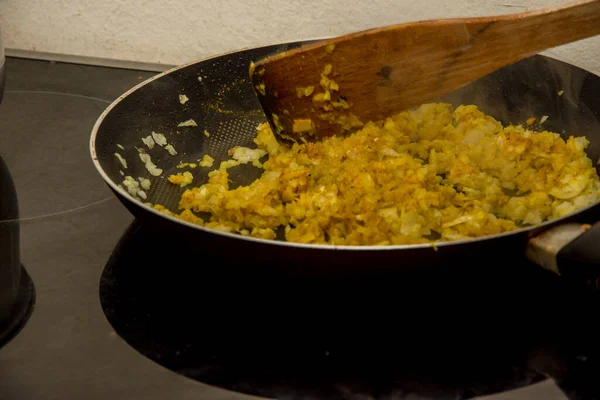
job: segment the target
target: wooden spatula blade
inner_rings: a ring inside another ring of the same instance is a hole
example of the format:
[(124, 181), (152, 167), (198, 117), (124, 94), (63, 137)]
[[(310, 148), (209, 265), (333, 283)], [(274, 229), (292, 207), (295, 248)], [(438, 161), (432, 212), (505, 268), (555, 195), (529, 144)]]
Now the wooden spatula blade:
[(345, 132), (356, 129), (369, 121), (382, 119), (395, 113), (436, 99), (501, 68), (545, 49), (595, 35), (600, 33), (600, 0), (585, 0), (558, 7), (527, 13), (495, 17), (426, 21), (379, 28), (319, 42), (260, 60), (251, 66), (250, 75), (262, 106), (273, 128), (283, 137), (311, 139)]

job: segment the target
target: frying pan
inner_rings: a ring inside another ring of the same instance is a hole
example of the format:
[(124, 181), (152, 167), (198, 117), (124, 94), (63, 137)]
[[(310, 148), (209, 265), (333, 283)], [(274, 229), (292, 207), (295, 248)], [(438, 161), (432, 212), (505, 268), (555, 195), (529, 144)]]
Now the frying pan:
[[(129, 162), (124, 174), (152, 179), (147, 202), (163, 204), (172, 211), (177, 211), (178, 201), (184, 189), (167, 181), (168, 175), (182, 171), (175, 166), (183, 161), (194, 161), (209, 153), (215, 160), (215, 165), (228, 158), (227, 151), (234, 146), (252, 146), (257, 124), (266, 121), (250, 82), (248, 70), (250, 62), (274, 53), (288, 50), (310, 42), (293, 42), (238, 51), (178, 67), (142, 82), (115, 100), (100, 116), (93, 129), (90, 142), (91, 157), (99, 173), (123, 204), (141, 221), (161, 230), (166, 230), (194, 244), (185, 248), (193, 253), (193, 246), (200, 246), (224, 258), (240, 262), (267, 262), (284, 269), (316, 270), (327, 273), (409, 270), (425, 266), (449, 266), (476, 260), (485, 263), (524, 257), (526, 252), (539, 263), (557, 273), (594, 285), (597, 277), (596, 267), (600, 254), (597, 249), (600, 227), (594, 225), (584, 233), (579, 224), (594, 222), (600, 218), (600, 206), (596, 204), (566, 217), (504, 234), (432, 245), (356, 246), (311, 245), (259, 239), (207, 229), (168, 216), (135, 199), (118, 185), (123, 181), (122, 167), (114, 152), (118, 152)], [(454, 105), (473, 104), (504, 123), (522, 124), (530, 116), (548, 116), (543, 128), (565, 135), (586, 136), (590, 143), (587, 153), (595, 163), (600, 157), (600, 78), (582, 69), (548, 57), (536, 55), (493, 73), (441, 99)], [(172, 156), (158, 146), (148, 152), (156, 165), (164, 170), (160, 177), (152, 177), (139, 160), (136, 147), (144, 147), (141, 139), (153, 131), (163, 133), (179, 154)], [(548, 244), (532, 249), (535, 242), (531, 240), (559, 225), (576, 228), (566, 241), (552, 247), (540, 258), (538, 249), (548, 250)], [(262, 171), (244, 164), (229, 171), (233, 186), (250, 184)], [(207, 182), (207, 169), (195, 168), (193, 186)], [(179, 123), (193, 118), (198, 127), (176, 127)], [(179, 102), (180, 93), (190, 98), (184, 105)]]

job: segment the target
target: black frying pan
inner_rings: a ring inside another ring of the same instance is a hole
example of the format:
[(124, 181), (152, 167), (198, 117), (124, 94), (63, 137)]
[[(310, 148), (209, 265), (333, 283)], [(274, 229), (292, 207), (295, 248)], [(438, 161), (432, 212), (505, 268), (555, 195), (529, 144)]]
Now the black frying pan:
[[(175, 212), (183, 189), (166, 181), (169, 174), (182, 171), (174, 168), (179, 162), (198, 159), (208, 152), (218, 162), (227, 159), (227, 150), (236, 145), (252, 147), (257, 125), (265, 120), (250, 82), (248, 71), (249, 63), (270, 54), (294, 48), (304, 43), (298, 42), (240, 51), (185, 65), (158, 75), (136, 86), (113, 102), (99, 118), (93, 129), (90, 146), (93, 160), (100, 174), (122, 202), (137, 218), (164, 230), (170, 230), (226, 257), (278, 263), (282, 267), (298, 266), (306, 270), (317, 268), (321, 271), (367, 271), (385, 269), (408, 269), (425, 265), (446, 265), (474, 258), (490, 261), (524, 256), (530, 239), (554, 226), (600, 220), (600, 208), (597, 204), (570, 216), (514, 232), (469, 240), (437, 244), (437, 249), (429, 245), (379, 246), (346, 246), (310, 245), (258, 239), (220, 232), (187, 223), (160, 213), (132, 197), (117, 185), (124, 179), (118, 170), (123, 168), (113, 153), (120, 152), (128, 162), (127, 175), (151, 178), (152, 183), (147, 202), (163, 204)], [(473, 83), (441, 100), (456, 104), (476, 104), (486, 113), (506, 123), (520, 124), (531, 116), (549, 116), (544, 128), (566, 135), (585, 135), (590, 142), (588, 154), (593, 161), (600, 159), (600, 77), (566, 63), (539, 55), (524, 60)], [(569, 244), (558, 253), (559, 262), (568, 257), (569, 261), (552, 268), (557, 272), (593, 284), (597, 276), (595, 265), (600, 256), (596, 246), (590, 246), (600, 235), (600, 227), (594, 226)], [(179, 153), (174, 158), (158, 146), (149, 152), (155, 164), (165, 170), (160, 177), (151, 177), (139, 159), (135, 147), (142, 147), (141, 138), (153, 131), (164, 133)], [(246, 165), (230, 170), (230, 178), (238, 185), (248, 184), (260, 175), (260, 170)], [(206, 172), (194, 169), (194, 185), (201, 185), (207, 181)], [(198, 123), (197, 127), (177, 128), (177, 124), (192, 118)], [(188, 96), (189, 101), (182, 105), (178, 100), (179, 93)], [(541, 260), (547, 267), (554, 261)], [(211, 133), (208, 138), (202, 133), (205, 129)]]

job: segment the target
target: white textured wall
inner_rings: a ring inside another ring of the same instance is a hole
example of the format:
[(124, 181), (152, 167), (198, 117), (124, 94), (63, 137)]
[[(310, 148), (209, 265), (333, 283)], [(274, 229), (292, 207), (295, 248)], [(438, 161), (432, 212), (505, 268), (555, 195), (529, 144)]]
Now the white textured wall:
[[(5, 36), (5, 46), (9, 48), (153, 63), (179, 64), (223, 52), (263, 44), (341, 34), (382, 25), (423, 19), (512, 13), (535, 8), (564, 3), (560, 0), (305, 0), (190, 0), (184, 1), (162, 0), (0, 0), (0, 23)], [(600, 73), (600, 37), (552, 50), (546, 53), (593, 71)]]

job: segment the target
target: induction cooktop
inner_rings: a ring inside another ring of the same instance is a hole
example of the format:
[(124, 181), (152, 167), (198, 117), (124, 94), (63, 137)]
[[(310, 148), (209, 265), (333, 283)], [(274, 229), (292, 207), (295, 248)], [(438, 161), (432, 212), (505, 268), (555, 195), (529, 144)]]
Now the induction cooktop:
[(595, 379), (600, 372), (600, 336), (594, 320), (600, 305), (600, 296), (571, 286), (523, 260), (517, 263), (489, 262), (463, 266), (460, 273), (430, 273), (426, 270), (406, 281), (402, 276), (340, 277), (336, 280), (285, 273), (285, 269), (253, 264), (251, 256), (241, 254), (238, 262), (227, 262), (204, 254), (202, 244), (169, 235), (135, 221), (104, 184), (91, 163), (88, 150), (89, 133), (97, 117), (112, 100), (153, 73), (130, 70), (8, 58), (7, 92), (0, 108), (0, 153), (14, 180), (20, 206), (21, 258), (36, 288), (36, 305), (27, 323), (0, 352), (0, 399), (247, 399), (256, 398), (307, 399), (591, 399), (600, 397), (600, 388)]

